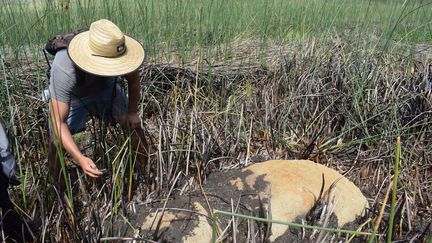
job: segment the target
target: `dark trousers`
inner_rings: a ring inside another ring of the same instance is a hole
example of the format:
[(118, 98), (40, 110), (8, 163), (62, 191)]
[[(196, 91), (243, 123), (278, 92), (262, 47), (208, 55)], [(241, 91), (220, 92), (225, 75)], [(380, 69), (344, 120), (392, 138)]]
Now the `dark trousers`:
[[(0, 217), (0, 230), (4, 232), (6, 239), (11, 239), (17, 242), (25, 242), (25, 236), (24, 238), (25, 233), (23, 233), (25, 229), (25, 225), (21, 217), (17, 214), (11, 201), (7, 190), (8, 186), (8, 182), (6, 177), (0, 170), (0, 212), (1, 210)], [(2, 236), (0, 232), (0, 242), (3, 242)]]
[(5, 175), (0, 171), (0, 208), (5, 215), (6, 211), (12, 210), (14, 208), (12, 203), (9, 197), (8, 190), (7, 192), (8, 185), (8, 181)]

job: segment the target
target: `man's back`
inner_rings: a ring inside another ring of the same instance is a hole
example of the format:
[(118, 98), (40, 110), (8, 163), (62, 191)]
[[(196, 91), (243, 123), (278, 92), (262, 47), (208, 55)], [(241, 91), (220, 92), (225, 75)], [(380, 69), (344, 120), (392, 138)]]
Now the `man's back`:
[(106, 80), (111, 78), (97, 76), (86, 73), (76, 67), (68, 56), (67, 50), (60, 50), (56, 55), (52, 64), (49, 90), (51, 96), (58, 101), (66, 103), (70, 103), (72, 98), (80, 98), (97, 94), (106, 87)]

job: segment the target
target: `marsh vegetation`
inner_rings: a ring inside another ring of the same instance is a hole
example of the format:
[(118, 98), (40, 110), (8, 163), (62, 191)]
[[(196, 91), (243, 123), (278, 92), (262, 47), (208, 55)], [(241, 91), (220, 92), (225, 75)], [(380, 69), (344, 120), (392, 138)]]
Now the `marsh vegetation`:
[[(425, 1), (374, 0), (370, 1), (342, 0), (199, 1), (183, 0), (139, 1), (64, 0), (60, 1), (0, 1), (0, 112), (4, 120), (8, 121), (13, 137), (14, 154), (19, 162), (22, 184), (12, 189), (13, 199), (23, 217), (42, 219), (42, 227), (38, 241), (93, 242), (116, 235), (112, 225), (122, 219), (125, 225), (135, 204), (145, 205), (164, 200), (172, 188), (176, 191), (187, 183), (197, 184), (213, 171), (240, 168), (252, 162), (270, 159), (309, 159), (336, 169), (356, 184), (368, 198), (371, 208), (363, 220), (361, 231), (371, 232), (378, 221), (375, 240), (382, 241), (390, 236), (394, 240), (426, 241), (431, 237), (432, 209), (432, 3)], [(142, 99), (140, 110), (145, 128), (153, 146), (149, 161), (144, 170), (132, 174), (133, 164), (129, 140), (119, 127), (108, 127), (95, 121), (90, 122), (87, 131), (76, 136), (85, 153), (94, 158), (99, 167), (108, 169), (102, 179), (94, 180), (85, 177), (78, 167), (65, 155), (64, 161), (70, 173), (70, 192), (61, 196), (47, 181), (47, 149), (48, 106), (41, 98), (41, 93), (49, 85), (45, 73), (47, 64), (41, 50), (47, 39), (58, 33), (87, 26), (99, 18), (109, 18), (128, 34), (140, 40), (146, 49), (147, 58), (142, 70)], [(395, 202), (384, 199), (394, 174), (397, 136), (401, 138), (402, 155), (398, 169), (399, 177)], [(394, 217), (390, 217), (391, 205), (394, 209)], [(389, 221), (395, 222), (389, 230)], [(371, 239), (358, 237), (359, 241)], [(378, 220), (382, 208), (382, 220)]]

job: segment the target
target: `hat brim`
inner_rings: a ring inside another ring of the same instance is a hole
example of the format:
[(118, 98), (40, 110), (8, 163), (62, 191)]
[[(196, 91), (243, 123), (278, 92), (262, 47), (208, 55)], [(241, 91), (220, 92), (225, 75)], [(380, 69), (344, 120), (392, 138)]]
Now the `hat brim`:
[(139, 42), (132, 38), (125, 35), (125, 41), (126, 51), (120, 56), (111, 58), (98, 56), (93, 55), (89, 45), (89, 31), (85, 31), (75, 36), (71, 41), (68, 47), (68, 54), (74, 64), (86, 72), (100, 76), (121, 76), (132, 72), (138, 69), (144, 61), (145, 53), (143, 46)]

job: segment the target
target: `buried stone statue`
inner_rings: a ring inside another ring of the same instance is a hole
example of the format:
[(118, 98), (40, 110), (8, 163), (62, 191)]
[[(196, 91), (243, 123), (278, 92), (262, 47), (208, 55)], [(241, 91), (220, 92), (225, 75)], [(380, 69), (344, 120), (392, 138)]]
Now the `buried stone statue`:
[[(241, 170), (214, 173), (206, 181), (203, 190), (197, 190), (186, 195), (177, 195), (173, 200), (150, 207), (136, 208), (132, 224), (134, 231), (129, 228), (118, 229), (123, 234), (129, 236), (133, 235), (164, 242), (211, 242), (212, 232), (212, 220), (209, 208), (266, 218), (287, 222), (294, 222), (336, 228), (347, 226), (365, 213), (368, 203), (361, 191), (351, 182), (336, 171), (325, 166), (306, 160), (273, 160), (255, 164)], [(220, 240), (228, 242), (236, 241), (243, 242), (253, 239), (260, 241), (280, 242), (324, 239), (326, 235), (318, 232), (289, 229), (286, 225), (253, 221), (235, 217), (219, 215), (217, 219), (217, 234)]]

